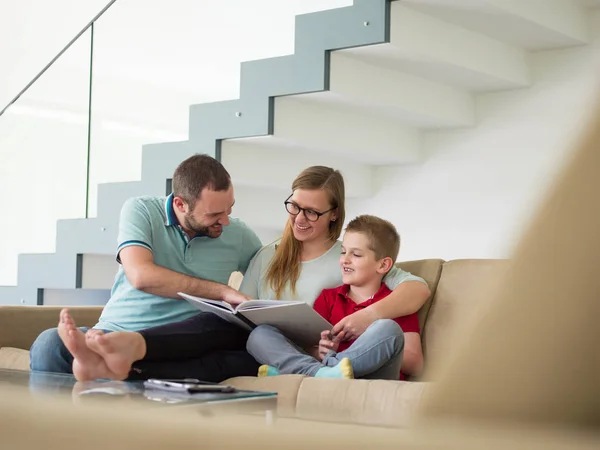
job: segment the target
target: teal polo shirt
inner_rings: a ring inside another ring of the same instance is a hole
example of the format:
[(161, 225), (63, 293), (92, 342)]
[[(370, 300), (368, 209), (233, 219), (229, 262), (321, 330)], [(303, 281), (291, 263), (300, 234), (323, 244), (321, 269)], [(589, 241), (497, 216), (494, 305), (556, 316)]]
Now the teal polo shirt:
[[(166, 197), (155, 197), (145, 196), (128, 199), (122, 207), (119, 226), (117, 260), (120, 264), (119, 253), (123, 248), (130, 246), (142, 246), (152, 251), (155, 265), (195, 277), (226, 284), (232, 272), (238, 271), (245, 273), (251, 259), (261, 247), (261, 242), (257, 235), (240, 219), (230, 218), (230, 225), (223, 228), (222, 234), (216, 239), (205, 236), (196, 236), (190, 239), (180, 226), (173, 208), (173, 195)], [(161, 297), (135, 289), (127, 278), (122, 265), (120, 265), (114, 281), (110, 299), (104, 308), (99, 321), (94, 328), (115, 331), (136, 331), (186, 319), (200, 312), (186, 301)]]

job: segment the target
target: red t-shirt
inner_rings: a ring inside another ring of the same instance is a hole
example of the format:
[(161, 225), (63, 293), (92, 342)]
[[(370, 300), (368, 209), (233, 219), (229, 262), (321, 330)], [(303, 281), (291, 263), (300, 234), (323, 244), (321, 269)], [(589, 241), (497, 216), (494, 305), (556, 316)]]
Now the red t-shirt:
[[(331, 324), (335, 325), (344, 318), (379, 301), (384, 298), (392, 292), (383, 282), (380, 288), (374, 296), (370, 299), (358, 304), (348, 297), (349, 285), (342, 285), (336, 288), (328, 289), (324, 289), (314, 303), (314, 309)], [(413, 332), (420, 333), (420, 328), (417, 313), (392, 319), (402, 328), (404, 333)], [(342, 352), (351, 346), (354, 340), (341, 342), (338, 348), (338, 352)], [(407, 377), (400, 371), (399, 379), (403, 380)]]

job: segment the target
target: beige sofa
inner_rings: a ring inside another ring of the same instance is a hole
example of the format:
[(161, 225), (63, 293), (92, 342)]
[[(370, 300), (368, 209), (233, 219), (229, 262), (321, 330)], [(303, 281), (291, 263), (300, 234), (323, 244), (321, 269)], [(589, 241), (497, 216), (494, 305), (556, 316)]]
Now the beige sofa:
[[(429, 284), (432, 294), (419, 313), (425, 359), (425, 370), (421, 379), (404, 382), (398, 381), (364, 380), (325, 380), (299, 376), (284, 376), (264, 378), (250, 377), (240, 377), (226, 381), (239, 387), (279, 392), (278, 414), (313, 420), (392, 426), (407, 426), (427, 389), (435, 377), (436, 366), (452, 348), (452, 329), (462, 326), (472, 319), (470, 315), (480, 298), (478, 293), (501, 275), (507, 262), (500, 260), (457, 260), (445, 262), (439, 259), (431, 259), (398, 263), (401, 268), (424, 278)], [(45, 329), (56, 326), (59, 307), (37, 307), (5, 306), (0, 308), (0, 368), (12, 368), (28, 370), (29, 364), (28, 349), (38, 334)], [(77, 323), (83, 326), (91, 326), (95, 324), (101, 311), (100, 307), (72, 307), (71, 310)]]
[[(422, 313), (427, 370), (425, 378), (436, 380), (419, 391), (422, 395), (417, 422), (407, 430), (322, 424), (312, 421), (302, 427), (297, 420), (267, 428), (239, 418), (223, 417), (212, 419), (195, 414), (160, 414), (110, 407), (99, 409), (74, 408), (67, 399), (39, 399), (0, 385), (0, 440), (4, 449), (107, 449), (147, 450), (171, 448), (184, 449), (263, 449), (274, 446), (289, 449), (325, 448), (329, 449), (478, 450), (597, 450), (600, 446), (600, 352), (598, 252), (600, 248), (600, 211), (595, 200), (600, 189), (600, 101), (595, 115), (573, 155), (537, 210), (516, 248), (504, 276), (495, 277), (506, 268), (495, 261), (452, 261), (445, 263), (425, 261), (401, 264), (432, 282), (434, 301)], [(338, 408), (323, 415), (328, 421), (347, 404), (354, 404), (356, 410), (368, 411), (377, 388), (389, 395), (379, 396), (379, 409), (393, 412), (389, 422), (401, 423), (410, 391), (419, 389), (420, 383), (321, 380), (320, 392), (315, 387), (318, 380), (278, 377), (268, 380), (236, 379), (235, 383), (271, 383), (281, 386), (282, 401), (289, 401), (301, 415), (306, 403)], [(19, 364), (17, 352), (7, 347), (26, 349), (39, 330), (55, 323), (57, 309), (4, 307), (0, 311), (0, 346), (8, 364)], [(79, 322), (92, 324), (99, 311), (82, 309), (76, 312)], [(334, 398), (326, 388), (338, 393)]]

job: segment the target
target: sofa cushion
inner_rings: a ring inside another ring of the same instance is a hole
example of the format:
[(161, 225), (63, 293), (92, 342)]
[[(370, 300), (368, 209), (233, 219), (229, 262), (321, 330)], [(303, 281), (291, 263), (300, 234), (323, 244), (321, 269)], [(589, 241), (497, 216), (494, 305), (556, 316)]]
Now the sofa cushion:
[(11, 369), (29, 371), (29, 351), (21, 349), (9, 347), (0, 348), (0, 369)]
[(295, 412), (297, 397), (299, 388), (305, 377), (304, 375), (281, 375), (270, 377), (236, 377), (226, 380), (221, 384), (229, 384), (234, 386), (239, 389), (278, 392), (278, 415), (293, 415)]
[(396, 266), (401, 268), (401, 269), (424, 279), (427, 283), (431, 293), (430, 296), (418, 312), (419, 324), (422, 331), (424, 329), (433, 298), (434, 298), (441, 275), (444, 260), (440, 259), (427, 259), (421, 260), (408, 261), (396, 263)]
[(485, 293), (493, 292), (495, 284), (500, 281), (508, 266), (508, 260), (476, 259), (452, 260), (443, 264), (441, 275), (431, 307), (429, 311), (425, 327), (422, 331), (422, 339), (425, 358), (425, 368), (421, 380), (432, 380), (437, 379), (432, 373), (438, 369), (445, 358), (450, 358), (455, 347), (454, 335), (462, 328), (469, 327), (472, 322), (478, 320), (485, 311), (485, 302), (489, 296)]
[(329, 379), (306, 377), (299, 388), (296, 410), (296, 417), (310, 420), (351, 423), (367, 425), (406, 427), (410, 424), (414, 416), (429, 383), (380, 380), (357, 379), (353, 380), (339, 379)]

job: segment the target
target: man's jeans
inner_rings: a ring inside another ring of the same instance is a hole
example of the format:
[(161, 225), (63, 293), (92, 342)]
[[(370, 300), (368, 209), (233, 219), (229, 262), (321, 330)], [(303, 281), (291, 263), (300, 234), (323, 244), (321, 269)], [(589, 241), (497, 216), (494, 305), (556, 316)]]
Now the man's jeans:
[(400, 326), (392, 320), (387, 319), (376, 320), (347, 350), (338, 353), (331, 351), (327, 354), (322, 362), (309, 355), (290, 341), (277, 329), (268, 325), (262, 325), (254, 329), (248, 338), (247, 347), (248, 352), (261, 364), (267, 364), (276, 368), (282, 374), (304, 374), (313, 377), (321, 367), (337, 365), (344, 358), (349, 358), (356, 378), (384, 379), (395, 380), (399, 379), (404, 347), (404, 335)]
[[(40, 334), (33, 344), (30, 350), (30, 369), (33, 371), (39, 371), (72, 374), (73, 357), (63, 343), (56, 328), (46, 330)], [(89, 328), (85, 327), (78, 327), (85, 334)]]

